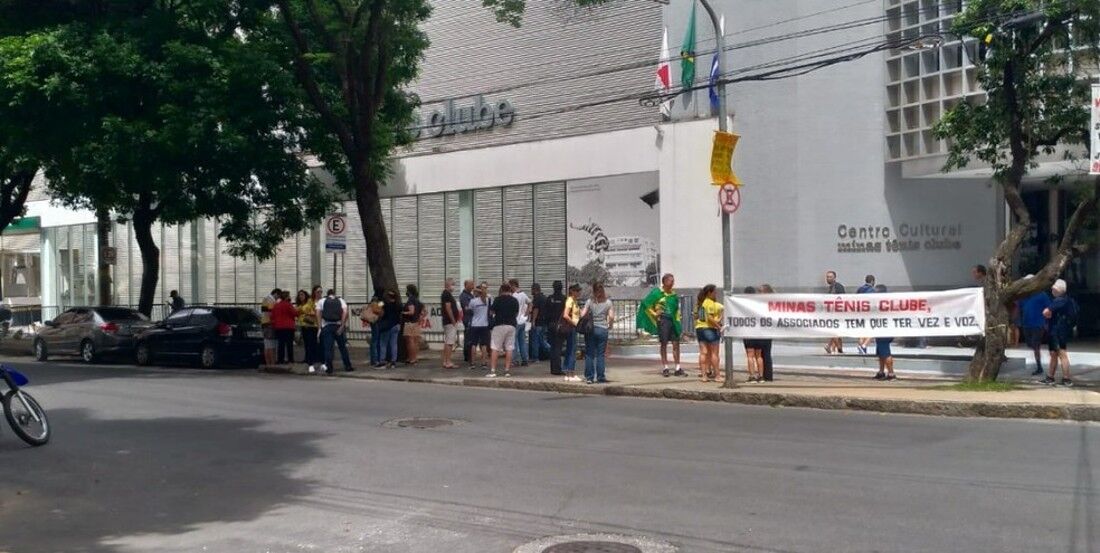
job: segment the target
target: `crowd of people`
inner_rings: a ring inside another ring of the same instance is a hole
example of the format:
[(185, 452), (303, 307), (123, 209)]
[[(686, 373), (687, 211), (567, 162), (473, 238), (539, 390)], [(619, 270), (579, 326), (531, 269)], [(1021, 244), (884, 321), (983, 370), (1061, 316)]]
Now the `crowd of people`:
[[(550, 294), (544, 294), (539, 283), (532, 284), (529, 293), (513, 278), (491, 290), (488, 283), (466, 280), (456, 298), (454, 279), (447, 278), (439, 300), (443, 339), (442, 369), (457, 370), (455, 350), (461, 346), (462, 361), (469, 370), (484, 370), (487, 378), (509, 377), (513, 367), (549, 361), (549, 372), (572, 382), (607, 383), (606, 359), (610, 333), (616, 321), (615, 308), (602, 282), (592, 282), (588, 299), (581, 301), (582, 285), (553, 281)], [(308, 292), (300, 289), (292, 299), (290, 291), (275, 289), (260, 302), (266, 364), (295, 363), (294, 348), (297, 333), (304, 347), (307, 372), (333, 373), (335, 349), (339, 351), (344, 371), (354, 371), (347, 347), (349, 305), (331, 289), (324, 294), (320, 285)], [(1035, 352), (1036, 375), (1052, 386), (1061, 367), (1063, 386), (1073, 386), (1067, 349), (1077, 318), (1078, 304), (1066, 294), (1066, 282), (1057, 280), (1049, 293), (1041, 291), (1020, 301), (1013, 317), (1027, 346)], [(370, 329), (370, 365), (379, 369), (395, 369), (399, 360), (408, 365), (418, 365), (422, 333), (429, 325), (428, 311), (415, 284), (406, 286), (404, 301), (395, 289), (380, 292), (358, 313), (364, 327)], [(659, 338), (661, 376), (687, 377), (680, 360), (683, 316), (674, 276), (666, 273), (637, 307), (636, 328)], [(699, 349), (698, 378), (705, 382), (723, 381), (726, 375), (720, 368), (721, 340), (725, 325), (724, 306), (714, 283), (700, 288), (691, 317)], [(748, 384), (773, 380), (772, 339), (743, 339)], [(890, 337), (873, 338), (878, 367), (875, 380), (896, 380)], [(883, 293), (888, 289), (869, 274), (856, 294)], [(845, 294), (834, 270), (825, 272), (825, 293)], [(578, 337), (584, 336), (584, 378), (577, 375)], [(843, 353), (843, 339), (829, 338), (824, 348), (827, 354)], [(776, 293), (770, 284), (744, 287), (743, 294)], [(1049, 374), (1044, 372), (1040, 348), (1045, 340), (1050, 353)], [(872, 338), (860, 338), (855, 344), (861, 354), (868, 354)], [(171, 308), (182, 309), (183, 299), (173, 292)], [(972, 271), (978, 281), (985, 276), (984, 266), (976, 266)]]

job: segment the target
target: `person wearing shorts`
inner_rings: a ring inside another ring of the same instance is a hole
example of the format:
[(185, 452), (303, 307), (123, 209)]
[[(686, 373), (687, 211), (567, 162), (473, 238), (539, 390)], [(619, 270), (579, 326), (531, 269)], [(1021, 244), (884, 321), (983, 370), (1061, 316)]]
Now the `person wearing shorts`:
[(700, 350), (699, 356), (700, 380), (710, 382), (719, 378), (719, 365), (720, 333), (724, 308), (717, 300), (716, 284), (708, 284), (700, 290), (697, 299), (697, 308), (695, 327), (696, 336)]
[[(894, 338), (883, 337), (875, 338), (876, 355), (879, 367), (874, 379), (879, 380), (895, 380), (894, 367), (894, 361), (892, 356), (891, 345)], [(882, 284), (878, 284), (875, 288), (875, 293), (883, 293), (887, 292), (886, 286)]]
[[(1040, 376), (1044, 374), (1041, 349), (1044, 339), (1046, 323), (1043, 313), (1051, 304), (1051, 297), (1044, 291), (1040, 291), (1025, 298), (1019, 302), (1019, 309), (1023, 339), (1028, 348), (1032, 350), (1037, 368), (1033, 371), (1032, 376)], [(1035, 277), (1030, 275), (1024, 276), (1025, 280)]]
[(489, 345), (489, 303), (485, 287), (480, 286), (474, 290), (474, 297), (470, 300), (467, 309), (471, 313), (469, 326), (467, 332), (470, 337), (471, 352), (469, 369), (475, 369), (479, 363), (482, 368), (486, 368), (486, 349)]
[(1049, 321), (1048, 334), (1048, 345), (1050, 353), (1049, 375), (1041, 382), (1050, 385), (1054, 385), (1059, 364), (1062, 368), (1062, 376), (1061, 385), (1071, 388), (1074, 384), (1070, 374), (1070, 363), (1068, 355), (1068, 347), (1073, 331), (1077, 316), (1078, 307), (1075, 301), (1066, 295), (1067, 285), (1063, 279), (1057, 279), (1051, 289), (1053, 299), (1050, 304), (1043, 312), (1044, 317)]
[(491, 331), (490, 372), (485, 376), (491, 378), (499, 376), (496, 371), (499, 354), (504, 353), (504, 376), (511, 376), (510, 371), (512, 356), (516, 346), (517, 317), (520, 309), (519, 301), (513, 296), (513, 287), (509, 284), (504, 284), (499, 289), (499, 296), (494, 300), (491, 308), (495, 325)]

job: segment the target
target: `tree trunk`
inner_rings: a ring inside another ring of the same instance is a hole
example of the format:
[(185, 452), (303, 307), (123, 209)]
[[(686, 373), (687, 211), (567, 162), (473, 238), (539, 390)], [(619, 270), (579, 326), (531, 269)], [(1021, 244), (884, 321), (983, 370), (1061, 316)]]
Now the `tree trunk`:
[(98, 297), (99, 305), (112, 305), (111, 289), (112, 285), (110, 265), (105, 258), (105, 253), (110, 246), (109, 233), (110, 235), (111, 222), (108, 210), (101, 208), (96, 211), (97, 219), (97, 246), (99, 251), (97, 273)]
[(366, 244), (367, 262), (373, 284), (374, 291), (377, 295), (386, 290), (399, 291), (387, 232), (382, 215), (377, 182), (363, 171), (355, 171), (356, 201)]
[(143, 273), (140, 287), (138, 311), (151, 318), (155, 292), (159, 279), (159, 273), (160, 251), (153, 240), (152, 228), (155, 217), (146, 213), (138, 212), (133, 219), (135, 238), (139, 248), (142, 261)]
[(997, 379), (1001, 367), (1006, 360), (1005, 352), (1008, 339), (1008, 328), (1010, 313), (1007, 307), (1001, 300), (1001, 294), (997, 287), (995, 276), (991, 273), (987, 278), (985, 285), (985, 309), (986, 313), (985, 334), (981, 339), (978, 344), (969, 366), (969, 380), (977, 382), (982, 381), (993, 381)]

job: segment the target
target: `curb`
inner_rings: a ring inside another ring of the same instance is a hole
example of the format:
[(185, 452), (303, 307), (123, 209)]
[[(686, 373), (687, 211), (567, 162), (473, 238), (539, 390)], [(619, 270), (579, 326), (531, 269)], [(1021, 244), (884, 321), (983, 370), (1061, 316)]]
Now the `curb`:
[(720, 402), (746, 405), (874, 412), (888, 414), (902, 414), (951, 417), (1058, 420), (1082, 422), (1100, 422), (1100, 405), (1058, 405), (1025, 403), (1007, 404), (967, 401), (876, 399), (835, 396), (815, 396), (795, 394), (745, 392), (734, 390), (686, 390), (674, 388), (645, 388), (619, 385), (599, 386), (561, 382), (471, 378), (455, 379), (436, 379), (428, 377), (405, 377), (358, 373), (336, 373), (338, 377), (383, 381), (439, 384), (443, 385), (584, 395)]

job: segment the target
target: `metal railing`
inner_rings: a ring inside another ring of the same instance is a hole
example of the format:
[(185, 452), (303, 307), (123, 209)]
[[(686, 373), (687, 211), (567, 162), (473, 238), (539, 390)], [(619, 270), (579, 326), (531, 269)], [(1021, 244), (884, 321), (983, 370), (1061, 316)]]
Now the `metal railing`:
[[(615, 321), (609, 333), (609, 340), (613, 343), (621, 343), (632, 342), (646, 336), (639, 333), (636, 323), (636, 317), (641, 301), (632, 299), (626, 300), (612, 299)], [(72, 306), (11, 306), (13, 316), (12, 326), (28, 326), (34, 323), (53, 319)], [(369, 341), (371, 331), (368, 325), (364, 325), (360, 317), (361, 310), (370, 304), (363, 303), (349, 304), (350, 314), (348, 329), (348, 339), (355, 341)], [(694, 339), (693, 318), (695, 298), (691, 296), (680, 296), (683, 323), (684, 339), (689, 340)], [(432, 327), (422, 331), (422, 335), (428, 343), (443, 343), (443, 330), (435, 320)], [(169, 305), (154, 303), (150, 319), (154, 321), (160, 321), (170, 313)], [(216, 307), (230, 307), (250, 309), (259, 312), (259, 304), (231, 303), (214, 303), (201, 305)], [(117, 305), (117, 307), (136, 309), (137, 305)]]

